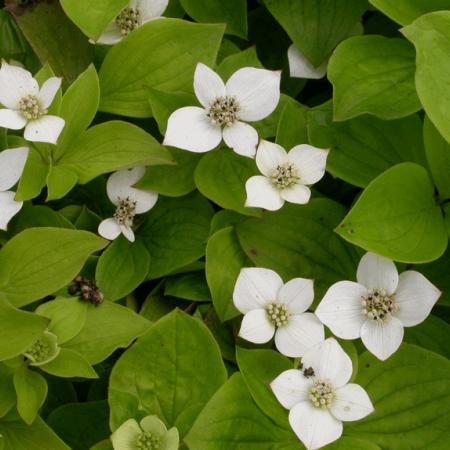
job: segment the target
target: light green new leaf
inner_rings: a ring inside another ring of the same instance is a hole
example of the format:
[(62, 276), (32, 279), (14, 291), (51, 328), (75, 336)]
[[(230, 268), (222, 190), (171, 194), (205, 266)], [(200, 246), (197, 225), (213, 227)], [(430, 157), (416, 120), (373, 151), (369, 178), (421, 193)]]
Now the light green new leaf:
[(168, 427), (176, 426), (181, 436), (185, 436), (198, 414), (214, 393), (226, 380), (226, 371), (216, 342), (205, 325), (198, 320), (176, 310), (161, 319), (131, 348), (121, 357), (114, 367), (110, 379), (109, 402), (111, 410), (111, 429), (114, 430), (129, 418), (155, 414), (165, 422)]
[(264, 0), (265, 6), (285, 30), (294, 43), (316, 68), (327, 59), (337, 44), (351, 34), (367, 6), (366, 1), (356, 0)]
[(439, 11), (422, 16), (414, 22), (401, 30), (404, 35), (413, 43), (416, 49), (416, 77), (415, 77), (417, 93), (428, 116), (445, 139), (450, 143), (450, 124), (449, 120), (450, 110), (450, 11)]
[(87, 359), (77, 352), (71, 349), (62, 347), (57, 357), (48, 363), (39, 366), (40, 369), (54, 376), (67, 378), (80, 377), (94, 379), (99, 377)]
[(340, 121), (368, 113), (383, 119), (391, 120), (409, 115), (421, 108), (420, 102), (416, 93), (414, 80), (415, 60), (414, 49), (408, 42), (403, 39), (374, 36), (359, 36), (348, 39), (339, 45), (331, 57), (328, 68), (328, 77), (333, 85), (334, 119)]
[(391, 168), (373, 180), (368, 186), (337, 229), (338, 233), (347, 240), (367, 250), (397, 261), (412, 263), (420, 263), (432, 261), (442, 255), (447, 247), (448, 237), (441, 211), (434, 198), (434, 188), (425, 169), (415, 163), (402, 163)]
[(90, 254), (101, 249), (106, 245), (107, 241), (89, 232), (54, 228), (31, 228), (22, 232), (7, 242), (0, 252), (0, 295), (16, 306), (23, 306), (52, 293), (69, 283), (79, 272)]
[(193, 76), (195, 68), (198, 62), (202, 62), (210, 66), (214, 65), (224, 30), (224, 25), (214, 25), (198, 24), (177, 19), (153, 20), (133, 32), (110, 50), (104, 61), (99, 74), (100, 79), (101, 95), (100, 110), (132, 117), (151, 117), (151, 109), (148, 101), (147, 88), (153, 88), (170, 92), (180, 91), (193, 92)]

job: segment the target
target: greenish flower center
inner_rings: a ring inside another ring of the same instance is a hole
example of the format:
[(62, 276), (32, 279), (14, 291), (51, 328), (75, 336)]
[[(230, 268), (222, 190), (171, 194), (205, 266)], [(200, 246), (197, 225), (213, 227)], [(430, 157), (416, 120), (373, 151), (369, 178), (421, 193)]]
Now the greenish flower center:
[(271, 323), (277, 327), (285, 326), (289, 321), (291, 315), (288, 309), (287, 305), (273, 302), (267, 305), (265, 309), (266, 309), (267, 316)]
[(115, 22), (117, 26), (120, 30), (121, 34), (125, 36), (127, 35), (132, 31), (140, 26), (140, 11), (137, 9), (126, 7), (119, 14), (116, 18)]
[(236, 100), (234, 96), (223, 96), (215, 99), (210, 105), (209, 109), (207, 109), (207, 116), (210, 120), (212, 124), (217, 125), (224, 126), (230, 126), (239, 120), (238, 113), (240, 109), (239, 105)]
[(289, 187), (298, 183), (300, 178), (298, 175), (298, 172), (295, 166), (289, 163), (283, 163), (285, 164), (278, 165), (276, 169), (275, 169), (270, 177), (270, 179), (275, 187), (279, 189), (284, 189)]
[(160, 448), (160, 438), (154, 435), (150, 432), (142, 432), (138, 437), (136, 442), (136, 446), (137, 450), (156, 450)]
[(369, 319), (370, 319), (382, 322), (388, 320), (394, 312), (398, 311), (398, 304), (396, 303), (394, 294), (390, 296), (382, 289), (371, 289), (366, 296), (362, 298), (361, 303), (363, 307), (362, 313)]
[(22, 98), (19, 102), (19, 109), (23, 116), (28, 120), (35, 120), (41, 117), (46, 114), (47, 114), (47, 110), (41, 106), (38, 98), (34, 95), (28, 95)]
[(328, 409), (331, 405), (335, 397), (335, 392), (333, 388), (329, 382), (320, 380), (316, 380), (314, 385), (311, 389), (309, 394), (309, 398), (311, 402), (315, 407), (324, 409)]
[(135, 214), (136, 214), (136, 201), (131, 200), (128, 196), (124, 199), (118, 199), (118, 204), (115, 212), (113, 217), (119, 225), (132, 226)]
[(25, 352), (27, 355), (33, 362), (38, 363), (45, 361), (51, 356), (51, 347), (47, 342), (42, 339), (39, 339)]

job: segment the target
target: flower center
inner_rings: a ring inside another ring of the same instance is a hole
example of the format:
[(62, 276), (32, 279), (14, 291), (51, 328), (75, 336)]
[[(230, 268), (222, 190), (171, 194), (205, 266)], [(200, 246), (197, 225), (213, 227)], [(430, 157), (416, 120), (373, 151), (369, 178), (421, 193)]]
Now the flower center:
[(42, 339), (38, 339), (26, 352), (28, 356), (33, 362), (38, 363), (45, 361), (51, 356), (51, 349), (49, 344)]
[(39, 118), (47, 113), (46, 109), (42, 107), (38, 99), (35, 95), (28, 95), (22, 98), (19, 102), (19, 109), (23, 116), (28, 120), (34, 120)]
[(333, 388), (329, 382), (320, 380), (316, 380), (314, 385), (311, 389), (309, 394), (309, 398), (312, 404), (316, 407), (324, 409), (328, 409), (331, 405), (335, 397), (335, 392)]
[(136, 213), (136, 201), (132, 201), (128, 196), (124, 199), (119, 199), (118, 205), (114, 214), (113, 217), (119, 225), (132, 226), (134, 217)]
[(287, 307), (287, 305), (273, 302), (267, 305), (265, 309), (269, 320), (277, 327), (285, 326), (289, 321), (291, 315)]
[(160, 448), (160, 438), (156, 436), (155, 436), (150, 432), (142, 432), (138, 437), (136, 442), (136, 446), (137, 450), (156, 450)]
[(398, 307), (394, 295), (388, 296), (383, 289), (371, 289), (366, 296), (362, 298), (361, 303), (363, 307), (362, 313), (369, 319), (372, 319), (378, 321), (385, 321), (389, 319), (394, 312), (398, 311)]
[(130, 32), (139, 27), (140, 23), (140, 11), (137, 9), (126, 7), (118, 15), (115, 20), (116, 26), (119, 28), (122, 35), (128, 35)]
[(207, 109), (207, 116), (210, 120), (212, 124), (221, 126), (223, 125), (230, 126), (239, 120), (238, 113), (240, 109), (239, 105), (236, 100), (234, 96), (225, 96), (221, 97), (217, 97), (214, 101), (211, 102), (209, 109)]
[(270, 177), (270, 179), (276, 188), (280, 189), (284, 189), (289, 187), (295, 184), (297, 184), (300, 178), (297, 171), (296, 167), (289, 163), (283, 163), (285, 164), (278, 165), (276, 169), (275, 169)]

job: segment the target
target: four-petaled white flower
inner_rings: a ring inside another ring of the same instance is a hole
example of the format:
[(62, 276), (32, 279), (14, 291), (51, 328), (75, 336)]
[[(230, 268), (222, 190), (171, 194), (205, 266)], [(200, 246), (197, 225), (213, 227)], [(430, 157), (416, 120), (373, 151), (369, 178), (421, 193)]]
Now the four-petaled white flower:
[(308, 450), (314, 450), (322, 447), (338, 439), (342, 435), (343, 427), (342, 421), (355, 421), (363, 418), (375, 410), (365, 390), (358, 384), (348, 383), (352, 374), (352, 363), (349, 357), (334, 338), (329, 338), (307, 352), (302, 358), (303, 370), (291, 369), (280, 374), (270, 385), (273, 392), (279, 401), (289, 412), (289, 421), (293, 430)]
[(280, 145), (261, 140), (256, 156), (256, 164), (263, 175), (253, 176), (246, 181), (247, 200), (245, 205), (249, 207), (261, 207), (268, 210), (279, 210), (286, 201), (298, 204), (307, 204), (312, 193), (307, 185), (312, 185), (321, 179), (325, 173), (328, 150), (321, 149), (305, 144), (295, 146), (287, 153)]
[(20, 147), (13, 149), (8, 149), (0, 152), (0, 230), (6, 230), (8, 224), (12, 217), (18, 213), (22, 207), (23, 202), (14, 200), (16, 193), (9, 190), (18, 182), (22, 174), (28, 155), (29, 149), (25, 147)]
[(217, 147), (223, 138), (226, 144), (238, 154), (249, 157), (254, 157), (258, 140), (257, 131), (251, 126), (241, 121), (251, 122), (260, 120), (271, 114), (277, 106), (280, 96), (280, 72), (248, 67), (237, 70), (225, 84), (218, 74), (200, 62), (196, 68), (194, 79), (194, 90), (199, 101), (203, 107), (184, 107), (173, 112), (169, 118), (165, 137), (164, 144), (199, 153), (207, 152)]
[(17, 130), (25, 127), (24, 138), (29, 141), (44, 142), (55, 144), (65, 124), (64, 118), (47, 114), (47, 110), (53, 102), (55, 96), (61, 85), (61, 78), (52, 77), (45, 81), (40, 89), (38, 83), (33, 77), (30, 72), (20, 67), (10, 65), (3, 60), (0, 72), (0, 103), (7, 109), (0, 109), (0, 127)]
[(114, 450), (177, 450), (179, 447), (179, 437), (178, 430), (174, 427), (168, 430), (164, 423), (156, 416), (146, 416), (138, 423), (135, 419), (130, 419), (123, 423), (111, 436), (111, 440)]
[(405, 271), (399, 275), (395, 265), (391, 260), (369, 252), (362, 257), (357, 270), (357, 282), (343, 281), (333, 284), (328, 290), (316, 310), (316, 314), (323, 323), (338, 337), (345, 339), (355, 339), (361, 337), (362, 341), (368, 350), (381, 360), (385, 360), (398, 349), (402, 341), (405, 327), (410, 327), (423, 322), (442, 293), (421, 274), (415, 271)]
[(299, 49), (292, 44), (288, 50), (288, 59), (291, 77), (309, 79), (321, 79), (326, 75), (328, 60), (324, 61), (320, 66), (316, 67), (313, 66), (303, 53), (301, 53)]
[(305, 312), (313, 302), (314, 293), (312, 280), (300, 278), (293, 279), (285, 284), (277, 273), (271, 270), (262, 268), (243, 268), (238, 277), (233, 294), (233, 300), (236, 307), (244, 315), (239, 334), (243, 338), (251, 342), (259, 344), (268, 342), (275, 334), (275, 344), (278, 350), (283, 354), (290, 357), (301, 357), (309, 348), (324, 340), (324, 327), (313, 313)]
[(135, 238), (132, 227), (134, 220), (135, 214), (142, 214), (150, 210), (155, 204), (158, 198), (158, 194), (153, 192), (145, 191), (131, 187), (141, 179), (145, 172), (145, 167), (136, 167), (132, 169), (123, 170), (113, 173), (109, 178), (107, 182), (107, 194), (111, 202), (116, 206), (116, 210), (112, 218), (105, 219), (100, 224), (98, 230), (99, 234), (106, 239), (113, 240), (122, 233), (129, 241), (134, 242)]
[(114, 19), (108, 26), (98, 39), (92, 42), (101, 44), (110, 45), (116, 44), (131, 32), (137, 28), (150, 21), (161, 17), (168, 5), (168, 0), (131, 0), (128, 4)]

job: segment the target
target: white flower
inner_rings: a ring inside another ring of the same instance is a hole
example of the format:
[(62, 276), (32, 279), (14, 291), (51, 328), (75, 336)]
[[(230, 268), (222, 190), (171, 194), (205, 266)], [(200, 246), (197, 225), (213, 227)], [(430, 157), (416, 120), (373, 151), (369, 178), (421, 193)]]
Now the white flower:
[(342, 421), (353, 421), (361, 419), (375, 410), (365, 390), (358, 384), (348, 383), (352, 374), (352, 363), (349, 357), (334, 338), (329, 338), (310, 350), (302, 358), (303, 370), (291, 369), (280, 374), (270, 385), (279, 402), (289, 411), (289, 421), (293, 430), (308, 450), (314, 450), (322, 447), (340, 438), (343, 430)]
[(242, 121), (251, 122), (260, 120), (271, 114), (277, 106), (280, 96), (280, 72), (248, 67), (237, 70), (225, 84), (218, 74), (200, 62), (196, 68), (194, 79), (194, 90), (199, 101), (203, 107), (184, 107), (173, 112), (169, 118), (165, 137), (164, 144), (199, 153), (207, 152), (217, 147), (223, 138), (226, 144), (237, 153), (244, 156), (253, 157), (255, 153), (258, 140), (258, 135), (255, 129)]
[(362, 257), (357, 270), (357, 282), (343, 281), (333, 284), (328, 290), (316, 310), (316, 314), (325, 325), (337, 336), (344, 339), (354, 339), (361, 337), (362, 341), (368, 350), (381, 360), (385, 360), (398, 349), (402, 341), (405, 327), (410, 327), (418, 324), (425, 320), (439, 297), (441, 292), (422, 275), (415, 271), (406, 271), (399, 275), (393, 261), (369, 252)]
[(29, 149), (25, 147), (21, 147), (13, 149), (8, 149), (0, 152), (0, 230), (6, 230), (8, 224), (12, 217), (18, 213), (22, 207), (23, 202), (14, 201), (15, 193), (9, 190), (11, 188), (18, 182), (22, 174), (28, 155)]
[(150, 21), (161, 17), (168, 4), (168, 0), (131, 0), (128, 4), (116, 17), (108, 26), (99, 38), (94, 42), (101, 44), (111, 45), (116, 43), (135, 29)]
[(162, 421), (155, 416), (145, 416), (138, 425), (137, 420), (130, 419), (123, 423), (111, 436), (111, 440), (114, 450), (177, 450), (179, 447), (179, 437), (178, 430), (174, 427), (168, 430)]
[(110, 200), (117, 207), (113, 217), (103, 220), (100, 224), (98, 230), (99, 234), (106, 239), (113, 240), (122, 233), (129, 241), (134, 242), (135, 238), (132, 227), (135, 215), (144, 213), (150, 210), (155, 204), (158, 198), (158, 193), (145, 191), (131, 187), (141, 179), (145, 172), (145, 167), (134, 167), (136, 168), (116, 172), (110, 176), (107, 182), (107, 193)]
[(293, 43), (288, 50), (288, 58), (290, 70), (290, 77), (309, 79), (318, 79), (322, 78), (326, 75), (328, 60), (324, 62), (319, 66), (317, 68), (312, 65), (309, 61), (299, 50)]
[(319, 149), (306, 144), (298, 145), (293, 148), (287, 153), (280, 145), (261, 140), (256, 156), (256, 163), (262, 175), (250, 177), (246, 183), (247, 199), (245, 205), (249, 207), (261, 207), (268, 210), (279, 210), (286, 201), (299, 204), (307, 204), (311, 195), (311, 191), (307, 185), (312, 185), (321, 179), (325, 173), (328, 150)]
[(17, 130), (25, 128), (24, 136), (27, 141), (44, 142), (55, 144), (65, 124), (64, 118), (51, 115), (47, 115), (47, 110), (50, 106), (61, 84), (61, 78), (52, 77), (45, 81), (40, 89), (38, 83), (32, 76), (30, 72), (20, 67), (10, 65), (3, 61), (0, 71), (0, 103), (7, 109), (0, 109), (0, 127)]
[(262, 268), (243, 268), (240, 272), (233, 293), (233, 301), (237, 309), (244, 314), (239, 334), (243, 338), (251, 342), (259, 344), (268, 342), (275, 334), (275, 344), (278, 350), (283, 354), (290, 357), (301, 357), (309, 348), (324, 340), (324, 327), (313, 313), (305, 312), (313, 302), (314, 293), (312, 280), (297, 278), (291, 280), (285, 284), (277, 273), (271, 270)]

